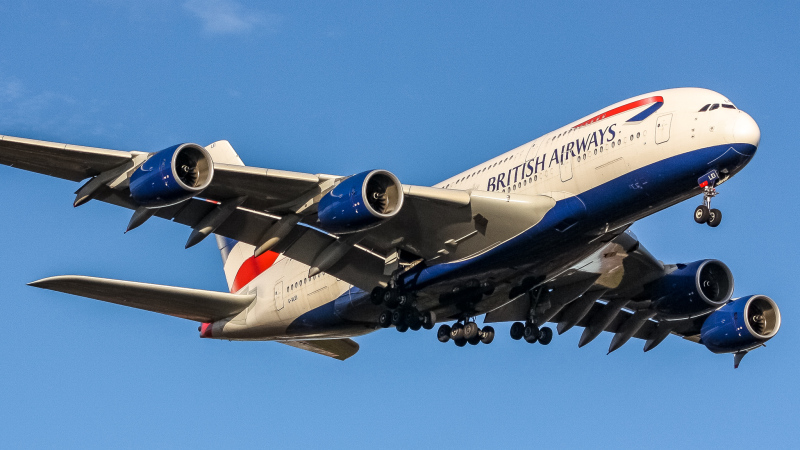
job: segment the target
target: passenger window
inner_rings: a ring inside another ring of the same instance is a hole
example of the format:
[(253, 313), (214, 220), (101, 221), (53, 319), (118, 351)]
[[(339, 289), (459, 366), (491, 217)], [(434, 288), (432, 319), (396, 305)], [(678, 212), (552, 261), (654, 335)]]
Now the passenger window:
[(719, 108), (719, 104), (713, 104), (709, 109), (709, 111), (712, 111)]
[(711, 105), (709, 104), (707, 104), (701, 108), (698, 112), (704, 112), (708, 110)]

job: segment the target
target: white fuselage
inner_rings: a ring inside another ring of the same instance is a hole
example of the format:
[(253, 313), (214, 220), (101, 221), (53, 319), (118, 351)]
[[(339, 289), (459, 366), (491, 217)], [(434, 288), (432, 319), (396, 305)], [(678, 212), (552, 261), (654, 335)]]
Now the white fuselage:
[[(737, 109), (721, 94), (706, 89), (682, 88), (655, 92), (632, 98), (605, 108), (445, 180), (434, 186), (443, 189), (488, 191), (529, 195), (547, 195), (558, 201), (595, 189), (627, 173), (694, 150), (747, 140), (746, 129), (752, 119), (745, 113)], [(308, 278), (309, 266), (279, 254), (271, 266), (253, 278), (236, 292), (258, 294), (252, 305), (214, 331), (214, 337), (238, 339), (284, 339), (288, 326), (302, 315), (348, 294), (352, 285), (324, 273)], [(238, 242), (225, 263), (226, 278), (231, 287), (244, 261), (253, 255), (253, 246)], [(654, 101), (616, 113), (611, 113), (632, 104), (656, 97), (662, 98), (663, 107)], [(647, 210), (639, 211), (634, 219), (651, 214), (670, 204), (652, 204)], [(648, 108), (654, 108), (655, 112), (640, 121), (629, 121)], [(732, 105), (703, 112), (698, 111), (706, 104)], [(630, 221), (630, 217), (609, 217), (606, 222), (623, 221)], [(318, 336), (331, 336), (320, 329)], [(317, 336), (312, 332), (307, 337)]]

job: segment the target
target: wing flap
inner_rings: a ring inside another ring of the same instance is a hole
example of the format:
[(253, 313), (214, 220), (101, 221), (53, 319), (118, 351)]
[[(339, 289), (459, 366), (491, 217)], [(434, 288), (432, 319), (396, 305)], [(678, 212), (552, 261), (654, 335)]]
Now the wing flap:
[(211, 322), (231, 316), (245, 309), (254, 299), (256, 295), (244, 295), (127, 281), (74, 275), (65, 275), (46, 278), (29, 283), (30, 286), (52, 290), (173, 316), (200, 322)]
[(341, 339), (315, 340), (289, 341), (277, 341), (283, 344), (343, 361), (354, 355), (359, 349), (359, 345), (351, 339), (345, 338)]

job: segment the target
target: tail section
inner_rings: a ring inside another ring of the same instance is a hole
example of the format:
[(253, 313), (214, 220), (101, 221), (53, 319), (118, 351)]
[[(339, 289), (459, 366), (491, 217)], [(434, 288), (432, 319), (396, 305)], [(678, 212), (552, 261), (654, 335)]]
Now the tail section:
[[(256, 277), (271, 267), (279, 255), (269, 251), (254, 258), (255, 247), (223, 236), (215, 235), (222, 258), (225, 275), (229, 290), (232, 294), (238, 292)], [(243, 162), (227, 140), (220, 140), (205, 147), (215, 163), (233, 165), (244, 166)]]

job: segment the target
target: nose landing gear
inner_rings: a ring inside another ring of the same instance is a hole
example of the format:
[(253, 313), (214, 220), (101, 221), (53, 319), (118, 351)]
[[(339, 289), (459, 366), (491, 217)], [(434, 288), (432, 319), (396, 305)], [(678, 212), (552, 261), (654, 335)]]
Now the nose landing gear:
[(698, 206), (695, 210), (694, 215), (694, 220), (700, 224), (705, 223), (711, 227), (717, 227), (721, 222), (722, 218), (722, 214), (720, 210), (710, 208), (711, 199), (719, 194), (714, 187), (719, 179), (718, 171), (714, 170), (698, 179), (698, 184), (704, 189), (703, 194), (703, 205)]

